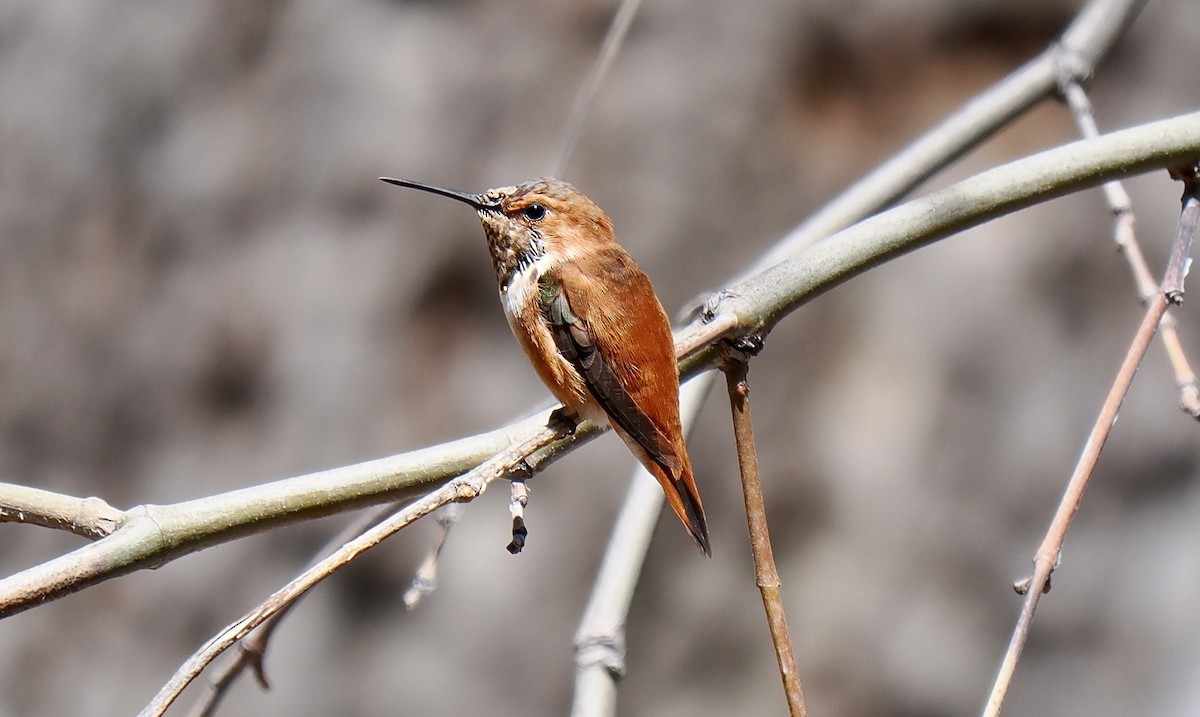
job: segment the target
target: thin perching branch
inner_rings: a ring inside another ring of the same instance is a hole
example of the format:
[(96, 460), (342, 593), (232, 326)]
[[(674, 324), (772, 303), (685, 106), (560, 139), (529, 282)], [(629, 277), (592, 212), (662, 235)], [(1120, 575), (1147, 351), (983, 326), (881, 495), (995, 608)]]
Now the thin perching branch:
[[(284, 524), (381, 503), (413, 500), (541, 431), (551, 416), (550, 410), (506, 427), (429, 448), (173, 504), (135, 506), (114, 517), (116, 528), (100, 540), (0, 580), (0, 618), (136, 570), (153, 567), (198, 550)], [(586, 422), (568, 436), (566, 430), (527, 461), (539, 470), (562, 456), (571, 446), (594, 438), (601, 431)], [(14, 498), (24, 500), (30, 489), (0, 482), (0, 510), (12, 505)], [(42, 497), (36, 507), (55, 505)], [(29, 500), (18, 504), (31, 507)]]
[(1051, 574), (1057, 567), (1066, 533), (1079, 508), (1082, 496), (1117, 417), (1119, 409), (1158, 326), (1169, 305), (1182, 303), (1184, 277), (1190, 261), (1190, 250), (1200, 212), (1200, 184), (1197, 180), (1197, 165), (1173, 172), (1185, 185), (1181, 215), (1164, 278), (1149, 306), (1085, 444), (1083, 451), (1045, 536), (1035, 555), (1033, 576), (1017, 584), (1016, 589), (1026, 596), (1016, 626), (984, 711), (984, 717), (998, 717), (1028, 635), (1040, 597), (1049, 590)]
[[(715, 316), (730, 311), (737, 319), (738, 332), (744, 335), (768, 328), (803, 303), (880, 264), (980, 223), (980, 212), (993, 219), (1066, 194), (1140, 172), (1144, 168), (1174, 166), (1195, 156), (1200, 136), (1182, 134), (1196, 129), (1168, 128), (1167, 120), (1138, 127), (1154, 132), (1153, 151), (1161, 160), (1153, 162), (1127, 130), (1073, 142), (984, 172), (856, 224), (727, 290), (716, 303)], [(1200, 120), (1200, 112), (1188, 116)]]
[[(1200, 112), (1068, 144), (988, 171), (864, 221), (721, 293), (707, 318), (722, 329), (717, 333), (703, 319), (676, 334), (677, 350), (696, 349), (681, 361), (681, 374), (687, 378), (705, 369), (715, 361), (719, 339), (764, 332), (801, 304), (879, 264), (990, 219), (1114, 178), (1178, 163), (1200, 154)], [(427, 449), (171, 505), (143, 505), (123, 512), (120, 528), (106, 538), (0, 580), (0, 618), (135, 570), (153, 566), (203, 548), (285, 523), (417, 495), (544, 429), (545, 413), (505, 429)], [(535, 471), (569, 450), (581, 439), (599, 434), (585, 423), (570, 438), (561, 434), (530, 460)], [(0, 483), (0, 506), (6, 506), (11, 486)]]
[(536, 452), (558, 438), (561, 427), (550, 422), (537, 432), (464, 475), (454, 479), (363, 533), (291, 581), (256, 608), (212, 638), (185, 662), (141, 713), (139, 717), (160, 717), (179, 695), (211, 661), (273, 615), (280, 613), (314, 586), (361, 554), (409, 524), (451, 502), (471, 500), (483, 493), (491, 482), (506, 475)]

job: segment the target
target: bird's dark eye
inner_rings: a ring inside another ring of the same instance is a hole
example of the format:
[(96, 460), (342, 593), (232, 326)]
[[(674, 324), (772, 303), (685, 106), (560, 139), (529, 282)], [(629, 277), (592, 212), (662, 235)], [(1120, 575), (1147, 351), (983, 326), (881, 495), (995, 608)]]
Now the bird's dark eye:
[(534, 202), (526, 206), (523, 210), (523, 215), (529, 220), (535, 222), (541, 221), (545, 216), (547, 212), (546, 208), (539, 203)]

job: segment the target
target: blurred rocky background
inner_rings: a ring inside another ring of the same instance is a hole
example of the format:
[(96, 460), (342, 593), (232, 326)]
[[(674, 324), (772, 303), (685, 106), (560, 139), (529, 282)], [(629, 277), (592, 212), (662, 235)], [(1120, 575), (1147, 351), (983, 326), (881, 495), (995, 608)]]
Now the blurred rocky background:
[[(0, 479), (128, 505), (177, 501), (415, 448), (496, 427), (546, 399), (502, 319), (478, 221), (460, 205), (376, 182), (385, 173), (477, 191), (551, 172), (567, 114), (615, 7), (597, 0), (78, 2), (0, 2)], [(1099, 191), (1089, 191), (1003, 219), (882, 267), (799, 310), (776, 329), (751, 374), (770, 517), (810, 709), (821, 716), (974, 714), (981, 707), (1020, 606), (1009, 585), (1024, 574), (1142, 312)], [(813, 2), (646, 1), (600, 93), (567, 177), (604, 207), (672, 310), (721, 285), (823, 202), (979, 91), (1037, 54), (1069, 21), (1081, 3), (1062, 0)], [(410, 614), (399, 599), (436, 530), (426, 523), (399, 535), (314, 593), (279, 631), (268, 660), (272, 691), (240, 684), (222, 715), (548, 715), (565, 713), (572, 689), (572, 636), (634, 461), (603, 436), (534, 480), (530, 544), (519, 558), (507, 554), (507, 490), (495, 489), (470, 506), (444, 554), (439, 591)], [(1073, 530), (1010, 697), (1011, 714), (1194, 715), (1200, 708), (1200, 502), (1197, 425), (1183, 416), (1159, 346), (1142, 367)], [(240, 540), (0, 621), (0, 715), (132, 714), (199, 643), (290, 578), (347, 516)], [(691, 446), (713, 528), (714, 559), (702, 559), (671, 516), (664, 516), (631, 617), (622, 715), (782, 714), (784, 708), (748, 554), (727, 405), (711, 396)], [(1200, 3), (1151, 2), (1096, 75), (1093, 96), (1102, 128), (1128, 126), (1195, 109), (1200, 91), (1194, 60)], [(1077, 136), (1066, 109), (1050, 102), (1020, 120), (936, 181), (939, 185)], [(1145, 250), (1156, 272), (1164, 263), (1180, 190), (1161, 173), (1130, 182)], [(80, 544), (77, 538), (27, 526), (0, 525), (0, 573), (9, 574)], [(1200, 360), (1196, 306), (1178, 312), (1187, 350)]]

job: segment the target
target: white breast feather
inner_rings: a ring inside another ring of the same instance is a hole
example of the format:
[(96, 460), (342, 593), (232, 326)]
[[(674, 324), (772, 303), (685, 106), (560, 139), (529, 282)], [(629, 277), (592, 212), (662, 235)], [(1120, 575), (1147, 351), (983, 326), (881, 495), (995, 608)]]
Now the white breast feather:
[[(515, 274), (506, 289), (501, 289), (500, 297), (504, 312), (513, 333), (519, 337), (517, 318), (523, 307), (527, 306), (529, 301), (537, 301), (538, 283), (541, 276), (551, 269), (552, 265), (548, 257), (542, 256), (526, 269)], [(594, 401), (587, 401), (583, 405), (575, 407), (579, 418), (590, 420), (600, 426), (607, 425), (608, 419), (602, 408)]]
[(500, 294), (503, 309), (511, 327), (515, 330), (515, 321), (522, 308), (528, 305), (528, 301), (535, 300), (539, 289), (538, 284), (541, 275), (550, 268), (550, 263), (547, 256), (542, 256), (526, 268), (514, 274), (506, 289), (502, 288)]

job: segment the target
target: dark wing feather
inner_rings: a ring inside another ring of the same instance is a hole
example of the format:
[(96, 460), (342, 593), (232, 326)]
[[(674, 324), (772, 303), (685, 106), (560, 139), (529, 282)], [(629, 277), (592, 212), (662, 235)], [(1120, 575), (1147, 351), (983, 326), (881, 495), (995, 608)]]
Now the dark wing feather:
[(560, 354), (580, 372), (589, 391), (613, 422), (637, 441), (668, 475), (678, 476), (682, 465), (671, 442), (640, 407), (622, 384), (585, 323), (576, 316), (571, 308), (568, 296), (561, 286), (544, 277), (539, 287), (543, 314)]

